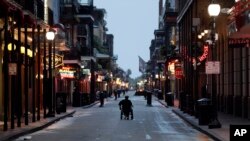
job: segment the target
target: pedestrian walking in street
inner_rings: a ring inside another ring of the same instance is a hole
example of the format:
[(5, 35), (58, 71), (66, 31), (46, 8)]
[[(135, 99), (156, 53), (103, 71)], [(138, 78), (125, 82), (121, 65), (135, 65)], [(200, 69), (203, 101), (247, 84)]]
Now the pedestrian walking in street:
[(114, 91), (115, 100), (117, 100), (117, 96), (118, 94), (116, 88)]
[(125, 89), (122, 89), (123, 95), (124, 97), (125, 95)]
[(99, 94), (100, 106), (98, 107), (103, 107), (104, 105), (104, 101), (105, 95), (104, 97), (104, 92), (99, 92)]
[(122, 89), (118, 89), (117, 92), (118, 98), (120, 98), (121, 90)]

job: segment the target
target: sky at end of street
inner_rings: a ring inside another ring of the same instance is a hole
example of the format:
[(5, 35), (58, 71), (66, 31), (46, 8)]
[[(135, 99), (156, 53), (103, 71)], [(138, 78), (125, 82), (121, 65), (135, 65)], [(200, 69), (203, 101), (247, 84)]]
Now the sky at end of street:
[(103, 8), (107, 11), (105, 19), (107, 23), (106, 27), (108, 28), (108, 34), (114, 34), (114, 54), (118, 56), (117, 64), (125, 71), (131, 68), (132, 73), (130, 77), (134, 78), (140, 76), (142, 72), (139, 72), (139, 61), (138, 56), (142, 57), (143, 60), (148, 61), (150, 56), (149, 51), (150, 44), (152, 39), (154, 39), (154, 30), (158, 28), (158, 6), (159, 0), (94, 0), (94, 5), (98, 8)]

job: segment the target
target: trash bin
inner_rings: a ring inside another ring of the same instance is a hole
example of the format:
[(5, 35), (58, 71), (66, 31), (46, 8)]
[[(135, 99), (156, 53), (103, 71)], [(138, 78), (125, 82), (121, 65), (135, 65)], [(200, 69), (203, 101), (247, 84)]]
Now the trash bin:
[(82, 106), (82, 96), (80, 92), (73, 92), (73, 102), (72, 106), (74, 107), (78, 107)]
[(210, 109), (212, 109), (211, 100), (207, 98), (201, 98), (203, 99), (199, 99), (197, 102), (198, 118), (199, 125), (208, 125), (211, 119), (211, 114), (212, 110)]
[(180, 101), (180, 109), (183, 111), (185, 111), (186, 103), (186, 95), (184, 91), (180, 91), (179, 93)]
[(161, 100), (163, 99), (163, 94), (161, 90), (158, 90), (157, 95), (158, 99)]
[(62, 92), (58, 92), (57, 94), (56, 92), (56, 110), (57, 114), (60, 114), (62, 112), (66, 112), (66, 93)]
[(150, 106), (152, 105), (152, 92), (148, 91), (146, 92), (147, 94), (147, 105)]
[(61, 112), (66, 112), (67, 102), (66, 103), (67, 93), (65, 92), (63, 93), (62, 94), (62, 103)]
[(168, 106), (173, 106), (174, 104), (173, 100), (174, 100), (173, 96), (174, 97), (172, 92), (169, 92), (165, 94), (165, 102), (166, 102)]
[(90, 98), (89, 93), (82, 93), (82, 106), (90, 104)]

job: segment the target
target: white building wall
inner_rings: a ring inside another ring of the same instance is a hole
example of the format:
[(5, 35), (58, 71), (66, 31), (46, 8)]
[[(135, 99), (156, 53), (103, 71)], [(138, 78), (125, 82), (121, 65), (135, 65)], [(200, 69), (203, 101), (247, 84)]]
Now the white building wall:
[(47, 8), (49, 7), (53, 12), (53, 20), (54, 24), (59, 23), (60, 14), (59, 10), (60, 6), (60, 0), (44, 0), (45, 10), (45, 22), (48, 23), (48, 13)]

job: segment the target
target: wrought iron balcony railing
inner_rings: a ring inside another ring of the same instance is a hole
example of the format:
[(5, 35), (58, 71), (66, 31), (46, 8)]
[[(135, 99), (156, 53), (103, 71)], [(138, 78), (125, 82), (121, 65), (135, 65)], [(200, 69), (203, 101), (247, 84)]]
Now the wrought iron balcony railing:
[(35, 16), (42, 20), (44, 20), (44, 1), (42, 0), (14, 0), (15, 3), (23, 7), (23, 9), (28, 11)]

